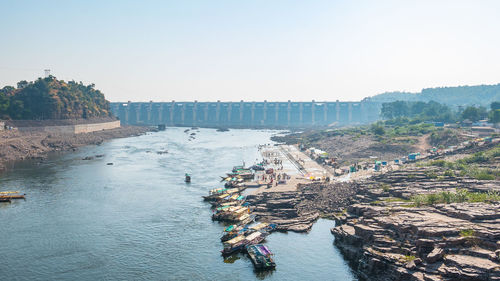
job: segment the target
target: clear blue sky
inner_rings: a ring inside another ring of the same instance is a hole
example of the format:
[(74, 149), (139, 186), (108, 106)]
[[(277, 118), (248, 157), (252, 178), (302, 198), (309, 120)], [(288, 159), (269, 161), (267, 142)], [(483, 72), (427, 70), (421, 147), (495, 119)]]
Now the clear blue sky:
[(111, 101), (230, 100), (356, 100), (386, 91), (418, 91), (427, 87), (500, 83), (500, 1), (438, 1), (336, 1), (332, 0), (306, 1), (281, 0), (243, 1), (234, 0), (174, 1), (45, 1), (0, 0), (0, 86), (13, 85), (20, 80), (33, 80), (43, 75), (43, 69), (49, 68), (58, 79), (95, 83)]

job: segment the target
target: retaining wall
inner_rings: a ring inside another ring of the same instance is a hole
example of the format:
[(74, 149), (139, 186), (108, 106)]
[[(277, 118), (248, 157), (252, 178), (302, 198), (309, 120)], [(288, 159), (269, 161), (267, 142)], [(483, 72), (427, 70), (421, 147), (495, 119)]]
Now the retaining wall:
[(101, 123), (85, 124), (72, 125), (54, 126), (23, 127), (18, 127), (17, 130), (24, 132), (45, 132), (63, 134), (72, 134), (87, 133), (104, 130), (112, 129), (120, 127), (120, 121), (119, 120), (115, 121)]

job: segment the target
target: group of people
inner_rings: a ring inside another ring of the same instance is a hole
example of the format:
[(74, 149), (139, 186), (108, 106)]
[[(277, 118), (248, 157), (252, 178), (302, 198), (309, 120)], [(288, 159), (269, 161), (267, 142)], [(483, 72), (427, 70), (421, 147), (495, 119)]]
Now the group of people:
[(268, 188), (272, 187), (273, 185), (276, 186), (281, 183), (286, 183), (286, 181), (291, 179), (291, 176), (285, 173), (278, 173), (274, 172), (270, 174), (263, 174), (262, 177), (262, 181), (266, 182), (268, 186)]

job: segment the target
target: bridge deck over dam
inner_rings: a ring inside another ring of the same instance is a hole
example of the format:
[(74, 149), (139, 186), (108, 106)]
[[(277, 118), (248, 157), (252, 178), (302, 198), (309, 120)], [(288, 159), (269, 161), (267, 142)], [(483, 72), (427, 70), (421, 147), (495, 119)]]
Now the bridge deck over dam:
[(308, 102), (267, 102), (247, 102), (243, 101), (237, 102), (181, 102), (173, 101), (171, 102), (128, 102), (124, 103), (116, 102), (111, 103), (111, 110), (121, 121), (123, 125), (152, 125), (165, 124), (169, 126), (231, 127), (299, 127), (324, 126), (333, 124), (338, 126), (370, 123), (379, 119), (381, 104), (368, 101), (354, 102), (318, 102), (314, 101)]

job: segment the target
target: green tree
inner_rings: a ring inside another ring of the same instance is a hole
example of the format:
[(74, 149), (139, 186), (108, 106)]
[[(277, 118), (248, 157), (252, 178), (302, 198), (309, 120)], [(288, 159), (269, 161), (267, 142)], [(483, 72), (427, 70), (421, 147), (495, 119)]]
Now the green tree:
[(487, 112), (485, 108), (484, 107), (480, 107), (468, 106), (469, 107), (465, 108), (461, 115), (462, 120), (468, 119), (469, 120), (473, 122), (476, 122), (486, 117), (487, 116)]
[(372, 124), (371, 129), (374, 134), (380, 136), (385, 134), (385, 130), (383, 125), (381, 123), (377, 122), (378, 123)]
[(494, 110), (492, 111), (500, 109), (500, 102), (498, 101), (494, 102), (492, 102), (490, 106), (491, 110)]
[(20, 89), (24, 88), (25, 87), (29, 84), (26, 80), (23, 80), (17, 83), (17, 88)]
[(73, 81), (68, 82), (60, 81), (53, 76), (46, 78), (40, 78), (33, 82), (20, 81), (18, 84), (18, 89), (8, 86), (0, 89), (0, 118), (25, 119), (61, 119), (86, 118), (110, 116), (109, 103), (101, 92), (95, 89), (95, 85), (91, 84), (87, 86)]
[(494, 109), (496, 110), (492, 110), (490, 116), (490, 122), (493, 123), (500, 123), (500, 109)]

